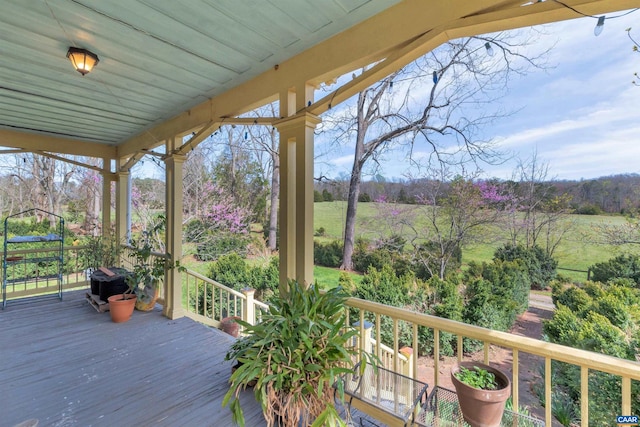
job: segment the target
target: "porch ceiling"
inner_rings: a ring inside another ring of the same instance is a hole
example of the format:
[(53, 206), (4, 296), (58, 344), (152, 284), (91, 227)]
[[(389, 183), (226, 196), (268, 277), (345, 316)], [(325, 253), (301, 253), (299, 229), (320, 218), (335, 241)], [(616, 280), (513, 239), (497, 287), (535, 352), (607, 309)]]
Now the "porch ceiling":
[[(1, 0), (0, 22), (0, 126), (5, 129), (38, 133), (106, 144), (118, 144), (152, 126), (248, 80), (312, 46), (391, 6), (399, 0), (118, 0), (56, 0), (34, 1)], [(84, 77), (74, 71), (65, 56), (69, 46), (86, 48), (99, 55), (100, 61), (94, 70)]]
[[(334, 105), (448, 39), (579, 17), (568, 5), (586, 14), (600, 14), (640, 6), (640, 0), (564, 0), (564, 5), (556, 1), (496, 0), (113, 0), (0, 0), (0, 145), (19, 149), (112, 158), (122, 158), (158, 145), (168, 138), (209, 127), (226, 117), (232, 117), (307, 82), (316, 84), (373, 61), (384, 61), (374, 72), (360, 76), (332, 99)], [(69, 46), (84, 47), (98, 54), (101, 63), (85, 77), (74, 71), (65, 56)], [(317, 115), (326, 109), (326, 102), (317, 102), (307, 110)]]

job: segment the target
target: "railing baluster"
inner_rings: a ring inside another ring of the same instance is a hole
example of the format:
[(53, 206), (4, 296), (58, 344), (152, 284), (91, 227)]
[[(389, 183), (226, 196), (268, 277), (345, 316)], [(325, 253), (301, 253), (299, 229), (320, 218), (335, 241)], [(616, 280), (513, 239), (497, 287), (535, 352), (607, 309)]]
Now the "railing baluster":
[(418, 357), (419, 353), (418, 336), (418, 325), (413, 322), (413, 343), (412, 366), (412, 376), (414, 379), (418, 379)]
[(545, 378), (544, 382), (545, 392), (545, 424), (551, 427), (553, 418), (552, 415), (552, 386), (551, 382), (552, 370), (551, 358), (547, 356), (545, 359)]
[(519, 352), (517, 349), (513, 349), (512, 352), (512, 400), (514, 412), (519, 412)]
[(376, 345), (376, 353), (375, 353), (378, 358), (381, 359), (382, 355), (381, 342), (381, 317), (379, 313), (376, 313)]
[[(366, 351), (366, 343), (364, 342), (365, 330), (365, 315), (364, 310), (360, 310), (359, 317), (359, 335), (358, 339), (359, 345), (359, 349), (362, 351)], [(359, 353), (358, 358), (358, 362), (362, 361), (362, 358)]]
[(463, 354), (464, 350), (463, 345), (463, 336), (459, 334), (457, 337), (457, 357), (459, 362), (461, 362), (463, 359)]
[(399, 348), (398, 325), (398, 320), (397, 318), (393, 318), (393, 334), (394, 338), (393, 351), (394, 358), (393, 356), (393, 371), (395, 372), (399, 372), (398, 367), (398, 356), (397, 358)]
[(581, 375), (580, 373), (581, 381), (581, 394), (580, 398), (581, 416), (581, 425), (585, 426), (589, 425), (588, 421), (589, 417), (588, 409), (589, 397), (589, 389), (588, 385), (589, 381), (589, 369), (585, 366), (581, 366)]
[(632, 415), (631, 406), (631, 381), (630, 377), (624, 376), (622, 378), (621, 390), (622, 392), (622, 406), (621, 404), (622, 414), (620, 415)]
[(439, 383), (439, 364), (440, 342), (440, 333), (439, 329), (433, 329), (434, 337), (434, 381), (436, 387)]
[(486, 341), (484, 342), (483, 343), (483, 361), (485, 364), (489, 364), (489, 351), (490, 343)]

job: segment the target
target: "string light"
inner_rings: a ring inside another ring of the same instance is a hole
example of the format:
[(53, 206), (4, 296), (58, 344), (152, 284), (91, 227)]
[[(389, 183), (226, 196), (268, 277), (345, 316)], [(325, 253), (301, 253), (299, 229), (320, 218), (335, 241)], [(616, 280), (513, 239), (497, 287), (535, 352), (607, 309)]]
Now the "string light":
[(600, 16), (598, 19), (598, 21), (595, 28), (594, 29), (594, 34), (595, 36), (599, 36), (602, 33), (604, 25), (605, 20), (605, 16)]
[(432, 75), (433, 83), (436, 84), (437, 84), (438, 80), (438, 76), (436, 71), (434, 70)]
[(486, 42), (485, 44), (485, 48), (488, 56), (493, 57), (495, 52), (493, 48), (489, 42)]
[(573, 7), (559, 0), (553, 0), (554, 2), (559, 4), (566, 8), (571, 10), (580, 15), (586, 17), (597, 18), (597, 23), (594, 29), (594, 35), (597, 36), (601, 34), (603, 30), (605, 19), (612, 19), (623, 17), (637, 11), (639, 8), (632, 9), (624, 13), (615, 16), (611, 16), (607, 18), (605, 16), (601, 16), (597, 17), (580, 11)]

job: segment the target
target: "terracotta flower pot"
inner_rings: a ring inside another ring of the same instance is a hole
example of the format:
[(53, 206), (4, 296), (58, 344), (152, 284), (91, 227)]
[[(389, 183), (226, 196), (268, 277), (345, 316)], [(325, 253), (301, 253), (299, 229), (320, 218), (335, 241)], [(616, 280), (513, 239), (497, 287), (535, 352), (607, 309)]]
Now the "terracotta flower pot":
[(240, 325), (235, 320), (240, 318), (237, 316), (227, 317), (223, 318), (220, 322), (220, 329), (225, 332), (237, 338), (239, 334)]
[[(500, 426), (502, 417), (504, 410), (506, 401), (511, 394), (511, 386), (509, 378), (501, 371), (488, 365), (477, 362), (461, 362), (453, 367), (451, 371), (451, 378), (457, 393), (460, 407), (464, 420), (472, 427), (495, 427)], [(461, 366), (471, 370), (476, 366), (489, 372), (494, 374), (499, 389), (493, 390), (485, 390), (472, 387), (462, 382), (454, 375), (459, 371)]]
[(128, 321), (132, 315), (135, 305), (137, 299), (135, 295), (131, 294), (119, 294), (108, 297), (108, 300), (111, 317), (113, 322), (119, 323)]

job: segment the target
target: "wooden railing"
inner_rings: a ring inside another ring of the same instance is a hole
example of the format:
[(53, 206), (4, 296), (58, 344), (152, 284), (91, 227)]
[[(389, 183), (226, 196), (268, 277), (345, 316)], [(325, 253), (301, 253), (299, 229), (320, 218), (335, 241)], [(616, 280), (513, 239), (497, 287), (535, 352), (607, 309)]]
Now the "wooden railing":
[[(412, 349), (407, 347), (402, 348), (395, 352), (392, 348), (384, 344), (378, 339), (373, 338), (372, 333), (373, 324), (366, 321), (364, 323), (364, 330), (359, 333), (358, 337), (362, 337), (362, 344), (357, 339), (357, 345), (367, 352), (376, 355), (379, 361), (379, 365), (386, 369), (412, 377), (413, 375), (413, 364)], [(358, 329), (360, 321), (353, 323), (353, 327)]]
[[(512, 366), (512, 400), (514, 409), (519, 408), (519, 383), (520, 353), (526, 353), (538, 356), (544, 361), (544, 394), (546, 402), (552, 402), (552, 361), (557, 361), (578, 367), (580, 372), (581, 402), (581, 426), (589, 426), (589, 375), (595, 371), (607, 373), (621, 378), (621, 402), (611, 402), (611, 405), (618, 405), (619, 414), (631, 415), (631, 380), (640, 381), (640, 363), (520, 336), (491, 330), (454, 321), (359, 299), (352, 298), (347, 301), (348, 306), (357, 310), (360, 318), (359, 326), (361, 337), (366, 335), (365, 318), (373, 317), (373, 338), (380, 341), (381, 332), (380, 327), (383, 317), (391, 319), (394, 332), (393, 352), (398, 354), (400, 343), (398, 333), (400, 322), (406, 322), (412, 332), (412, 340), (413, 354), (418, 355), (418, 327), (422, 326), (431, 329), (433, 333), (433, 373), (434, 383), (430, 387), (437, 386), (440, 382), (440, 333), (451, 333), (457, 337), (458, 360), (462, 360), (464, 356), (462, 352), (464, 338), (474, 339), (483, 342), (483, 358), (485, 363), (489, 363), (489, 351), (491, 346), (496, 346), (511, 350)], [(545, 424), (552, 426), (552, 405), (548, 403), (545, 407)], [(400, 360), (398, 357), (392, 359), (393, 371), (400, 372)], [(417, 363), (414, 362), (412, 376), (418, 378)]]
[[(87, 270), (82, 266), (80, 254), (82, 251), (88, 249), (84, 246), (69, 246), (64, 248), (64, 264), (62, 278), (62, 290), (69, 290), (83, 288), (89, 286), (89, 279)], [(58, 292), (58, 284), (55, 278), (32, 280), (26, 282), (8, 283), (6, 288), (7, 294), (7, 299), (20, 298)], [(54, 248), (46, 248), (42, 249), (28, 249), (8, 251), (7, 257), (22, 257), (28, 254), (37, 257), (41, 256), (46, 257), (48, 253), (53, 253), (58, 251)], [(12, 274), (12, 269), (18, 269), (22, 266), (18, 264), (9, 268), (8, 273)], [(20, 275), (20, 272), (15, 271), (14, 274)]]
[(238, 317), (250, 324), (255, 324), (260, 318), (262, 311), (268, 309), (268, 305), (254, 299), (254, 289), (246, 289), (242, 291), (237, 291), (193, 271), (187, 270), (182, 272), (183, 304), (188, 317), (205, 324), (216, 327), (220, 327), (220, 321), (226, 317)]

